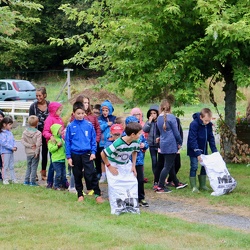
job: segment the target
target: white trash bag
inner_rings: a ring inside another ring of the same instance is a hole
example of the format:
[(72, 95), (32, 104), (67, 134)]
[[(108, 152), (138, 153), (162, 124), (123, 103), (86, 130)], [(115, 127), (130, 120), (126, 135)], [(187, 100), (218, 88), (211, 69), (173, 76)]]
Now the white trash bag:
[(230, 174), (222, 157), (219, 152), (215, 152), (215, 153), (208, 155), (203, 155), (202, 153), (201, 157), (203, 161), (201, 165), (205, 167), (208, 178), (209, 178), (210, 184), (214, 192), (211, 193), (211, 195), (216, 196), (227, 194), (233, 191), (236, 187), (237, 183), (233, 177), (232, 178)]
[(112, 175), (106, 167), (106, 172), (108, 184), (108, 191), (109, 199), (111, 210), (111, 214), (119, 215), (122, 213), (135, 213), (139, 214), (140, 212), (139, 208), (138, 195), (138, 184), (137, 179), (131, 171), (132, 163), (128, 165), (131, 167), (125, 166), (120, 165), (118, 166), (114, 163), (111, 165), (115, 167), (117, 166), (119, 173), (117, 176)]

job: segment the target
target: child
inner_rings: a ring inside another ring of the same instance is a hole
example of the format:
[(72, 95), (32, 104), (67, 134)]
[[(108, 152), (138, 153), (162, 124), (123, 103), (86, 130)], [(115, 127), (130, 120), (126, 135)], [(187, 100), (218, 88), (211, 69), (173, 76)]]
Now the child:
[[(53, 124), (61, 124), (64, 131), (64, 124), (60, 116), (62, 112), (63, 108), (62, 104), (57, 102), (50, 102), (49, 107), (48, 105), (49, 114), (44, 123), (43, 135), (46, 139), (47, 144), (49, 140), (53, 141), (54, 140), (55, 141), (54, 137), (50, 129)], [(47, 188), (51, 188), (53, 187), (54, 171), (52, 162), (51, 161), (49, 168), (47, 182)]]
[(158, 163), (158, 153), (159, 143), (156, 143), (157, 120), (159, 113), (159, 106), (154, 104), (155, 105), (150, 106), (149, 110), (147, 112), (147, 117), (148, 119), (143, 127), (143, 131), (148, 134), (147, 139), (147, 141), (149, 145), (150, 157), (151, 155), (152, 170), (154, 177), (154, 181), (153, 188), (155, 189), (158, 184), (158, 179), (156, 178), (156, 174)]
[(84, 200), (83, 191), (82, 177), (84, 172), (85, 179), (90, 183), (94, 191), (95, 197), (97, 203), (103, 203), (104, 201), (101, 194), (96, 173), (93, 162), (95, 158), (96, 146), (96, 134), (93, 125), (89, 122), (83, 119), (85, 114), (84, 109), (82, 102), (75, 102), (73, 106), (73, 111), (75, 119), (67, 126), (66, 133), (65, 141), (66, 147), (66, 155), (68, 162), (69, 166), (71, 166), (75, 180), (75, 187), (77, 191), (78, 201), (81, 202)]
[(0, 123), (0, 143), (1, 151), (0, 149), (3, 164), (2, 169), (3, 184), (7, 185), (8, 183), (9, 185), (9, 180), (7, 177), (8, 171), (10, 174), (10, 178), (13, 184), (14, 183), (18, 183), (18, 182), (15, 175), (14, 166), (14, 156), (13, 152), (17, 151), (17, 148), (15, 140), (13, 135), (11, 131), (10, 130), (12, 129), (13, 121), (10, 117), (4, 117)]
[[(217, 150), (213, 133), (212, 125), (211, 121), (212, 117), (212, 111), (208, 108), (202, 108), (201, 112), (193, 114), (193, 121), (190, 123), (187, 144), (187, 154), (190, 158), (190, 182), (193, 193), (198, 193), (199, 191), (196, 185), (196, 174), (198, 167), (198, 162), (202, 162), (201, 154), (208, 154), (207, 146), (208, 142), (212, 153), (217, 152)], [(201, 166), (200, 175), (198, 175), (199, 185), (200, 189), (209, 190), (206, 186), (206, 172), (204, 166)]]
[[(0, 156), (0, 180), (2, 180), (2, 160)], [(1, 122), (5, 115), (4, 114), (0, 109), (0, 122)]]
[[(105, 145), (107, 141), (110, 136), (110, 128), (114, 123), (116, 118), (117, 117), (112, 115), (114, 109), (110, 101), (106, 100), (101, 105), (101, 116), (98, 117), (99, 125), (100, 123), (101, 133), (101, 138), (99, 146), (100, 153), (103, 150)], [(106, 181), (106, 174), (104, 165), (102, 164), (101, 170), (102, 168), (102, 174), (100, 179), (100, 183), (102, 183)]]
[[(149, 207), (149, 205), (145, 200), (144, 181), (144, 164), (145, 152), (148, 148), (148, 143), (143, 134), (141, 134), (139, 138), (140, 147), (140, 151), (137, 154), (136, 163), (136, 167), (138, 186), (138, 193), (139, 205), (145, 207)], [(130, 116), (126, 118), (125, 123), (126, 125), (132, 122), (136, 122), (139, 123), (139, 121), (136, 117), (132, 116)]]
[(42, 137), (41, 132), (37, 129), (38, 123), (39, 121), (37, 116), (33, 115), (29, 116), (28, 121), (29, 127), (24, 130), (22, 135), (21, 142), (24, 146), (27, 157), (27, 168), (24, 183), (22, 184), (26, 185), (35, 186), (39, 186), (36, 182), (37, 169), (39, 161), (40, 152), (40, 148), (42, 144)]
[[(111, 209), (111, 214), (116, 214), (118, 215), (125, 212), (139, 213), (138, 196), (138, 185), (136, 177), (136, 158), (137, 154), (140, 150), (140, 146), (138, 140), (142, 132), (142, 128), (140, 124), (135, 122), (131, 122), (125, 127), (125, 131), (126, 135), (119, 138), (112, 144), (108, 147), (104, 149), (101, 153), (102, 158), (106, 166), (106, 170), (108, 182), (108, 188), (109, 198)], [(132, 161), (129, 159), (132, 154)]]
[(102, 114), (100, 113), (101, 105), (100, 104), (95, 104), (93, 107), (93, 114), (97, 117), (98, 117)]
[(111, 136), (106, 143), (104, 148), (108, 147), (109, 146), (117, 139), (121, 136), (124, 130), (123, 126), (120, 124), (113, 124), (110, 128)]
[(164, 158), (164, 166), (160, 173), (158, 186), (155, 193), (168, 193), (172, 191), (164, 187), (166, 178), (170, 172), (171, 174), (176, 188), (179, 189), (179, 182), (177, 178), (176, 178), (174, 166), (175, 158), (179, 148), (181, 148), (182, 140), (179, 131), (178, 131), (176, 118), (171, 112), (171, 105), (168, 100), (164, 99), (160, 105), (160, 114), (157, 120), (157, 127), (160, 137), (156, 140), (160, 142), (160, 152)]
[(49, 151), (51, 154), (51, 158), (53, 166), (54, 171), (55, 169), (56, 175), (55, 173), (54, 188), (56, 190), (60, 190), (66, 186), (65, 179), (66, 181), (66, 176), (65, 157), (65, 143), (62, 137), (63, 133), (63, 128), (61, 124), (53, 124), (50, 129), (54, 137), (54, 140), (49, 140), (48, 143), (48, 147)]

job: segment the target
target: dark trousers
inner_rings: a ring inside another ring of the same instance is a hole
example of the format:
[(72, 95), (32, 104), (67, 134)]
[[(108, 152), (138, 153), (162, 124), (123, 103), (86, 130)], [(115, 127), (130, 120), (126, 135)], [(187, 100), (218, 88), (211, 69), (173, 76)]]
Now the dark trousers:
[(164, 157), (164, 165), (160, 173), (159, 178), (159, 182), (158, 186), (161, 188), (164, 188), (166, 177), (169, 175), (171, 175), (173, 179), (173, 181), (176, 187), (177, 187), (179, 182), (177, 178), (176, 177), (174, 166), (174, 163), (176, 155), (175, 153), (173, 154), (158, 154)]
[(97, 145), (97, 149), (95, 162), (95, 166), (97, 174), (99, 174), (101, 177), (102, 172), (101, 167), (102, 158), (101, 160), (101, 151), (103, 150), (103, 146), (101, 149), (99, 146), (99, 142)]
[(42, 170), (46, 170), (48, 158), (48, 148), (46, 140), (44, 136), (42, 136), (42, 148), (41, 150), (42, 158), (41, 162)]
[[(181, 159), (180, 154), (176, 154), (174, 166), (175, 170), (175, 174), (177, 175), (177, 172), (178, 174), (180, 167), (181, 169)], [(171, 176), (170, 174), (167, 181), (170, 182), (174, 181), (173, 180), (172, 174)]]
[(138, 197), (139, 201), (140, 201), (145, 198), (144, 183), (144, 176), (143, 165), (136, 165), (137, 176), (138, 186)]
[(77, 191), (78, 195), (78, 197), (83, 196), (83, 185), (82, 180), (83, 174), (83, 170), (84, 172), (85, 181), (89, 183), (94, 191), (94, 195), (100, 196), (101, 193), (100, 190), (97, 175), (94, 166), (93, 161), (90, 160), (90, 153), (80, 154), (81, 155), (71, 153), (71, 156), (74, 167), (73, 165), (72, 169), (75, 180), (75, 187)]
[[(158, 148), (156, 147), (149, 147), (150, 154), (151, 158), (152, 167), (152, 171), (154, 175), (154, 183), (159, 181), (155, 179), (155, 177), (157, 173), (158, 163)], [(158, 178), (159, 180), (159, 177)]]

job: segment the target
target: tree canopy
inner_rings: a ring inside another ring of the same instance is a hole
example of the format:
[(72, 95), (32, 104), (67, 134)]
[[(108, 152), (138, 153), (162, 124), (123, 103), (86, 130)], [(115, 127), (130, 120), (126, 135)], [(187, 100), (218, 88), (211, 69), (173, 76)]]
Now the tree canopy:
[(102, 80), (116, 84), (121, 91), (128, 87), (134, 89), (134, 100), (140, 103), (164, 97), (168, 93), (173, 93), (178, 101), (185, 103), (195, 102), (197, 98), (197, 92), (208, 77), (215, 76), (215, 81), (224, 79), (225, 105), (225, 121), (233, 133), (235, 128), (236, 93), (239, 86), (249, 86), (250, 82), (249, 66), (250, 62), (250, 32), (249, 19), (250, 0), (223, 0), (219, 1), (211, 0), (184, 1), (178, 0), (154, 0), (150, 1), (140, 0), (102, 0), (94, 1), (89, 9), (81, 11), (68, 4), (60, 6), (70, 20), (74, 20), (77, 26), (85, 23), (93, 28), (89, 32), (85, 32), (63, 39), (51, 41), (60, 44), (79, 44), (82, 48), (70, 59), (64, 62), (80, 65), (85, 65), (98, 70), (103, 70), (106, 74)]

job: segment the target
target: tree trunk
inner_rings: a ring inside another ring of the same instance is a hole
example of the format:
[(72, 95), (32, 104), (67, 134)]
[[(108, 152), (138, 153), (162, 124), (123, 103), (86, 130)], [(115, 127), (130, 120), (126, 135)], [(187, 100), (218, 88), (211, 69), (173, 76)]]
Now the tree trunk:
[(225, 161), (228, 162), (232, 160), (232, 148), (234, 141), (234, 139), (232, 135), (235, 134), (236, 108), (236, 98), (237, 86), (233, 79), (233, 75), (234, 75), (233, 71), (232, 66), (229, 62), (228, 64), (227, 62), (221, 71), (224, 77), (225, 83), (223, 90), (225, 93), (225, 122), (228, 127), (229, 130), (221, 135), (221, 144), (224, 148), (222, 149), (224, 152), (223, 156)]

